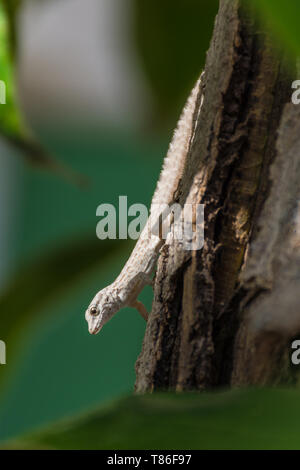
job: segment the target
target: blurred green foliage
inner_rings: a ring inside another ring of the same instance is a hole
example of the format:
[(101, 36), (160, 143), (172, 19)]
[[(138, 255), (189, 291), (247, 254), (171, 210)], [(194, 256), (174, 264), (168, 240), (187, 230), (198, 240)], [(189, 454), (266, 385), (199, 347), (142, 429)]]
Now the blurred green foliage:
[[(1, 327), (1, 337), (10, 347), (9, 362), (11, 366), (20, 349), (21, 339), (25, 334), (30, 325), (37, 317), (41, 320), (40, 313), (49, 302), (55, 303), (61, 295), (66, 295), (69, 289), (74, 289), (79, 281), (95, 269), (98, 265), (102, 264), (117, 251), (124, 247), (124, 242), (119, 242), (107, 240), (100, 243), (96, 237), (86, 237), (51, 251), (47, 252), (37, 259), (30, 262), (20, 269), (0, 297)], [(0, 380), (0, 396), (7, 384), (7, 373), (13, 369), (5, 367), (1, 369)]]
[(204, 67), (206, 54), (211, 38), (213, 25), (219, 2), (218, 0), (187, 0), (183, 1), (177, 0), (133, 0), (135, 7), (135, 20), (136, 42), (146, 76), (153, 92), (158, 120), (157, 124), (159, 128), (166, 118), (170, 120), (178, 115), (185, 100)]
[(290, 0), (286, 1), (280, 0), (251, 0), (251, 4), (254, 4), (261, 16), (267, 27), (270, 27), (273, 32), (274, 39), (281, 47), (283, 46), (295, 57), (299, 57), (300, 33), (299, 25), (300, 9), (300, 4), (298, 0)]
[(300, 416), (299, 391), (287, 390), (253, 390), (238, 390), (220, 393), (178, 394), (164, 393), (125, 398), (106, 408), (101, 408), (81, 417), (54, 425), (43, 431), (26, 436), (22, 439), (8, 443), (2, 448), (29, 449), (186, 449), (245, 449), (299, 449)]
[(1, 74), (0, 79), (6, 83), (6, 105), (1, 107), (0, 120), (0, 133), (11, 136), (16, 136), (21, 137), (24, 133), (24, 124), (22, 120), (19, 108), (17, 103), (14, 76), (14, 65), (12, 59), (11, 50), (9, 22), (8, 21), (3, 4), (0, 0), (0, 68)]
[(17, 34), (16, 29), (17, 17), (17, 13), (21, 5), (22, 0), (2, 0), (4, 10), (5, 10), (7, 17), (9, 28), (8, 34), (9, 42), (9, 46), (12, 57), (16, 54), (17, 50)]
[[(22, 432), (29, 428), (84, 409), (96, 403), (133, 390), (134, 378), (134, 364), (140, 350), (146, 322), (132, 309), (124, 309), (95, 337), (89, 335), (84, 317), (85, 309), (98, 290), (114, 280), (125, 263), (133, 246), (134, 241), (105, 243), (97, 239), (95, 231), (97, 222), (96, 209), (100, 203), (109, 202), (118, 207), (118, 194), (127, 194), (129, 205), (135, 202), (149, 203), (159, 171), (163, 150), (163, 145), (147, 145), (114, 133), (105, 137), (93, 134), (65, 133), (59, 138), (45, 140), (47, 147), (51, 148), (81, 172), (85, 171), (92, 182), (87, 190), (81, 190), (51, 175), (34, 172), (26, 167), (22, 176), (22, 198), (17, 222), (14, 226), (15, 242), (13, 246), (17, 259), (16, 272), (10, 284), (9, 297), (5, 295), (0, 312), (0, 336), (2, 340), (1, 317), (8, 323), (10, 332), (7, 338), (7, 365), (0, 368), (6, 393), (0, 399), (0, 439)], [(151, 309), (152, 289), (143, 292), (141, 297), (147, 308)], [(47, 293), (47, 281), (51, 289)]]
[(16, 149), (29, 163), (40, 167), (58, 174), (66, 180), (78, 185), (83, 185), (86, 183), (85, 179), (82, 175), (78, 175), (73, 169), (54, 159), (41, 144), (27, 124), (19, 105), (15, 80), (15, 69), (17, 57), (17, 34), (16, 27), (18, 10), (21, 4), (21, 0), (0, 0), (0, 79), (4, 81), (6, 86), (6, 102), (5, 106), (1, 106), (0, 121), (0, 136)]

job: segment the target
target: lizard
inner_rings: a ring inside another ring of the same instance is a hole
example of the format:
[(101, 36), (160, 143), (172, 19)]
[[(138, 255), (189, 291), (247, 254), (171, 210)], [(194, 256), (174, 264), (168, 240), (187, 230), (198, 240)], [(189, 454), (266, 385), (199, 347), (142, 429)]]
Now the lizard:
[(163, 167), (151, 202), (149, 218), (129, 258), (121, 272), (114, 282), (101, 290), (96, 294), (85, 313), (85, 317), (88, 324), (88, 329), (91, 334), (97, 334), (108, 321), (121, 309), (128, 306), (135, 308), (147, 322), (148, 313), (145, 307), (138, 299), (138, 295), (147, 284), (152, 284), (151, 276), (161, 249), (167, 241), (158, 234), (152, 234), (153, 221), (158, 221), (161, 214), (158, 210), (161, 204), (172, 204), (180, 182), (193, 135), (195, 124), (195, 117), (202, 75), (197, 81), (185, 105), (180, 117), (163, 163)]

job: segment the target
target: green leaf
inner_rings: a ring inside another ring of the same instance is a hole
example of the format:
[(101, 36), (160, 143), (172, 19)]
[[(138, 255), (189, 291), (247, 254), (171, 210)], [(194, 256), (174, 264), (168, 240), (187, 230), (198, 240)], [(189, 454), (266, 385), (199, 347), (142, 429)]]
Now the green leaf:
[(21, 5), (21, 0), (2, 0), (2, 3), (6, 13), (9, 26), (9, 36), (10, 50), (12, 55), (15, 55), (17, 51), (16, 50), (17, 44), (16, 23), (17, 23), (16, 19), (18, 11)]
[(40, 317), (40, 313), (45, 306), (54, 301), (75, 287), (77, 283), (102, 264), (104, 270), (112, 255), (124, 248), (126, 243), (107, 240), (100, 242), (94, 237), (71, 242), (67, 246), (63, 246), (51, 252), (47, 253), (38, 259), (33, 261), (20, 269), (0, 297), (0, 338), (9, 345), (10, 367), (1, 367), (0, 382), (1, 392), (7, 380), (7, 375), (11, 369), (13, 361), (17, 359), (21, 344), (21, 337), (24, 336), (30, 325), (35, 320)]
[(160, 449), (299, 449), (300, 415), (299, 390), (259, 390), (251, 389), (217, 393), (198, 393), (174, 394), (170, 393), (128, 397), (107, 408), (101, 408), (84, 416), (54, 425), (47, 430), (29, 435), (20, 440), (8, 443), (2, 448), (27, 449)]
[(14, 70), (11, 53), (10, 32), (8, 19), (2, 2), (0, 2), (0, 80), (4, 81), (6, 85), (6, 105), (0, 105), (0, 132), (6, 135), (22, 137), (25, 132), (25, 128), (19, 109), (17, 102), (14, 75)]

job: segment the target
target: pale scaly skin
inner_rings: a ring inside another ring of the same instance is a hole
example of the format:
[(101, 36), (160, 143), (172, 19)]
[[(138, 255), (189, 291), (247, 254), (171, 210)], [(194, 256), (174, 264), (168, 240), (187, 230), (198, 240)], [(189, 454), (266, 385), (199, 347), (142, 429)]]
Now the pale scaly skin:
[(136, 308), (146, 321), (148, 317), (147, 311), (142, 303), (137, 300), (138, 295), (147, 284), (152, 284), (151, 275), (155, 267), (159, 252), (166, 241), (153, 233), (151, 228), (158, 219), (161, 213), (158, 208), (161, 204), (172, 205), (184, 167), (194, 129), (194, 117), (201, 80), (201, 76), (192, 91), (183, 110), (163, 164), (163, 168), (152, 199), (149, 219), (127, 262), (119, 275), (114, 282), (97, 293), (85, 313), (90, 334), (97, 334), (106, 323), (122, 308), (128, 306)]

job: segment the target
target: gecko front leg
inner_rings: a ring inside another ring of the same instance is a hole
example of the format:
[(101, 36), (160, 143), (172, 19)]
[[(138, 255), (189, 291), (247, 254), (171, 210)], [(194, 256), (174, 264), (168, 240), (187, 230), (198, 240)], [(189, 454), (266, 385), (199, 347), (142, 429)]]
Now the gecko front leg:
[(136, 300), (131, 303), (131, 306), (137, 310), (146, 322), (148, 321), (148, 319), (149, 315), (147, 310), (143, 303), (138, 300)]
[(148, 321), (149, 314), (146, 308), (142, 302), (137, 299), (139, 294), (142, 290), (144, 286), (149, 285), (153, 288), (154, 284), (154, 279), (151, 278), (151, 276), (144, 272), (140, 272), (135, 276), (131, 282), (135, 287), (131, 286), (132, 296), (128, 304), (132, 307), (135, 308), (146, 322)]

